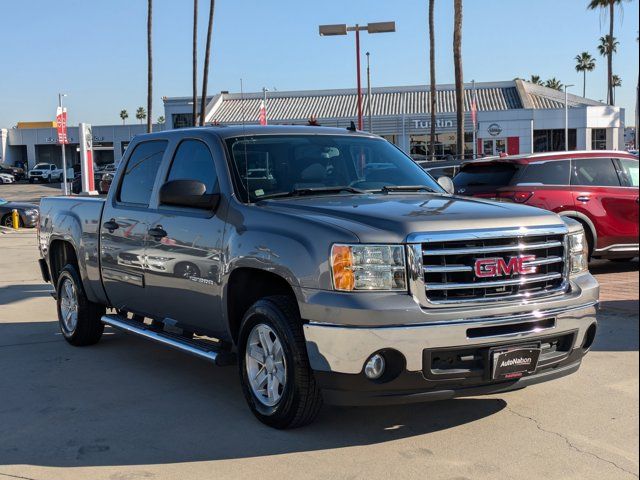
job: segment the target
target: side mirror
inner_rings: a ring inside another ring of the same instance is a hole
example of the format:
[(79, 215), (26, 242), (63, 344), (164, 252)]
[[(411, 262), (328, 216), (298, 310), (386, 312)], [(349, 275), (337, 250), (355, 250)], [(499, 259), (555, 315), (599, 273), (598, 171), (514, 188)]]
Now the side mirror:
[(451, 178), (446, 176), (442, 176), (437, 179), (438, 184), (448, 193), (450, 194), (454, 194), (455, 192), (455, 187), (453, 182)]
[(164, 183), (160, 189), (159, 195), (161, 204), (166, 205), (170, 205), (182, 207), (203, 209), (214, 211), (218, 206), (220, 199), (220, 194), (206, 194), (206, 187), (202, 182), (195, 180), (175, 180)]

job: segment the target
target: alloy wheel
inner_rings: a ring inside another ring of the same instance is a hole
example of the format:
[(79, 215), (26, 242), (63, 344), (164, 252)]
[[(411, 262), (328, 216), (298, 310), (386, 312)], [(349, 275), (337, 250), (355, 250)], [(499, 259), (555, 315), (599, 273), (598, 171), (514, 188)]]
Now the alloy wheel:
[(253, 327), (248, 338), (245, 349), (245, 357), (246, 371), (251, 389), (255, 397), (265, 406), (272, 407), (278, 404), (282, 397), (286, 385), (287, 375), (287, 367), (281, 342), (274, 330), (267, 325), (260, 323)]
[(78, 324), (78, 302), (76, 289), (72, 281), (67, 277), (63, 282), (60, 291), (60, 307), (62, 326), (67, 334), (73, 334)]

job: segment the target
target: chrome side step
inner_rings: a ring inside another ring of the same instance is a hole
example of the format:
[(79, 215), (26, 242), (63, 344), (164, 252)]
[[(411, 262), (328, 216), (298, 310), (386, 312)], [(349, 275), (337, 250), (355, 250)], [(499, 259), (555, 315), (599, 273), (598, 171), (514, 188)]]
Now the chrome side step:
[(101, 321), (105, 324), (122, 331), (136, 335), (141, 337), (184, 352), (211, 362), (219, 366), (227, 366), (235, 363), (235, 356), (232, 352), (222, 351), (207, 343), (180, 337), (181, 336), (172, 333), (154, 330), (147, 325), (139, 321), (131, 320), (122, 316), (113, 314), (109, 314), (101, 316)]

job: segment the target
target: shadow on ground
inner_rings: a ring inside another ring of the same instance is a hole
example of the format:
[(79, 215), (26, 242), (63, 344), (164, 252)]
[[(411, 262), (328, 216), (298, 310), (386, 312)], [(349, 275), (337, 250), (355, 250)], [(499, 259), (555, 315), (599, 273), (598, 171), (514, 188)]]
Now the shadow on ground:
[(374, 444), (449, 429), (493, 415), (505, 408), (506, 403), (499, 399), (470, 399), (404, 406), (369, 408), (340, 408), (324, 407), (316, 423), (308, 427), (290, 431), (274, 431), (255, 420), (246, 406), (239, 385), (236, 367), (216, 368), (207, 363), (120, 333), (107, 332), (98, 346), (74, 349), (61, 339), (54, 321), (26, 324), (0, 324), (0, 362), (3, 372), (0, 376), (0, 465), (23, 464), (60, 467), (81, 466), (156, 464), (263, 456)]
[(41, 284), (17, 284), (4, 286), (0, 287), (0, 306), (19, 301), (23, 301), (28, 299), (42, 297), (49, 297), (52, 292), (54, 291), (52, 286), (48, 284)]
[(595, 260), (589, 263), (589, 269), (591, 273), (595, 275), (602, 274), (638, 271), (639, 267), (639, 258), (632, 259), (634, 260), (622, 262), (603, 260)]

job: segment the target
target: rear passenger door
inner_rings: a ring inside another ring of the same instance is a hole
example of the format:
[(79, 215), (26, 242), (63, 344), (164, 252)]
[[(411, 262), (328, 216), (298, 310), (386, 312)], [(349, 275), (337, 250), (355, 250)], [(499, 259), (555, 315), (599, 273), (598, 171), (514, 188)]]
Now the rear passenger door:
[[(222, 246), (225, 222), (224, 213), (226, 203), (222, 200), (215, 211), (158, 204), (150, 220), (151, 233), (159, 231), (159, 235), (150, 235), (147, 239), (145, 274), (148, 294), (152, 298), (155, 316), (176, 322), (180, 326), (219, 338), (227, 332), (222, 323), (221, 310)], [(206, 194), (221, 193), (217, 172), (222, 165), (217, 167), (212, 152), (207, 143), (197, 139), (186, 138), (179, 142), (173, 154), (169, 168), (162, 182), (185, 179), (202, 181), (206, 186)]]
[(630, 214), (633, 200), (627, 189), (621, 184), (614, 159), (610, 158), (577, 158), (572, 161), (572, 192), (575, 210), (589, 217), (595, 225), (598, 239), (595, 249), (600, 250), (616, 245), (632, 243), (637, 243), (637, 221), (633, 221)]
[(138, 143), (127, 160), (114, 191), (105, 204), (100, 228), (101, 248), (101, 271), (105, 288), (110, 304), (115, 307), (144, 315), (151, 314), (152, 304), (145, 292), (146, 279), (144, 270), (145, 256), (145, 244), (150, 223), (152, 219), (148, 207), (155, 188), (156, 179), (168, 142), (164, 140), (153, 140)]

